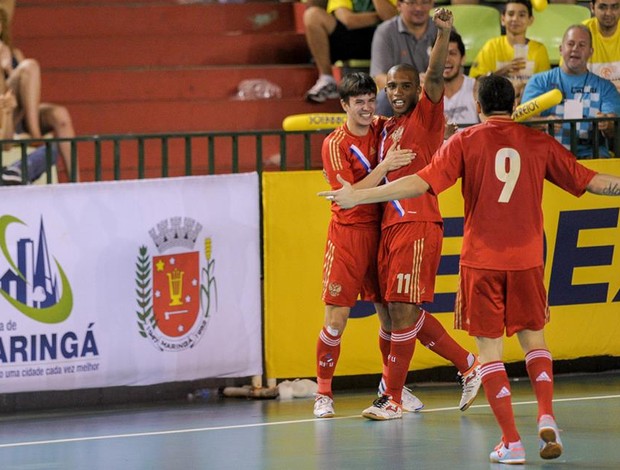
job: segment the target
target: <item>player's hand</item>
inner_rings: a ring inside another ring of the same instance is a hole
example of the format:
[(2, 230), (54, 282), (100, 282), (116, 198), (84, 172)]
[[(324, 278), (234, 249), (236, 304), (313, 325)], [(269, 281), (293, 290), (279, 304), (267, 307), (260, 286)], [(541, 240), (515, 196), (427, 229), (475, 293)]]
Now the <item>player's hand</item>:
[(388, 150), (384, 159), (380, 164), (387, 173), (407, 165), (416, 157), (415, 153), (409, 149), (401, 149), (399, 144), (397, 142), (393, 142), (391, 146)]
[(343, 185), (341, 189), (337, 190), (319, 192), (317, 196), (324, 198), (337, 204), (344, 209), (350, 208), (356, 206), (355, 197), (355, 189), (345, 180), (338, 173), (336, 176), (338, 181)]
[(444, 140), (446, 140), (456, 133), (458, 129), (458, 125), (456, 123), (452, 122), (446, 122), (444, 129)]
[(451, 11), (445, 8), (437, 8), (433, 15), (433, 21), (437, 28), (448, 32), (452, 29), (453, 25), (453, 15)]

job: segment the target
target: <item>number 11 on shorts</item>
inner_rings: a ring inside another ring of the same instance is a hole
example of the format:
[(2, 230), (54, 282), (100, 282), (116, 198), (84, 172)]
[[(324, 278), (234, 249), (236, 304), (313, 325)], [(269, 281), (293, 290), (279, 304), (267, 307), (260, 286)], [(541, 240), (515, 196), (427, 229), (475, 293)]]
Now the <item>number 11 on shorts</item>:
[(402, 293), (407, 294), (410, 292), (411, 284), (411, 273), (397, 273), (397, 280), (398, 281), (397, 288), (397, 293), (402, 294)]

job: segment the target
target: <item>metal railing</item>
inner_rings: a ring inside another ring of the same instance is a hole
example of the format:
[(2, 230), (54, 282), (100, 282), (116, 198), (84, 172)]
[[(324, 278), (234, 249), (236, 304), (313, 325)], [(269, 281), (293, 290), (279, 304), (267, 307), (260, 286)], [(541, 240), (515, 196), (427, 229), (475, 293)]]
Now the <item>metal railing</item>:
[[(245, 171), (286, 170), (307, 170), (321, 167), (320, 145), (330, 130), (308, 132), (260, 131), (226, 132), (193, 132), (80, 136), (71, 139), (63, 138), (8, 140), (0, 141), (0, 166), (5, 167), (14, 159), (16, 151), (21, 161), (20, 169), (25, 183), (29, 162), (28, 156), (34, 151), (33, 145), (43, 145), (46, 149), (46, 169), (47, 181), (51, 182), (54, 147), (64, 148), (70, 159), (73, 172), (61, 175), (62, 181), (97, 181), (227, 173), (236, 173)], [(3, 147), (12, 146), (10, 152)]]
[[(54, 147), (58, 146), (64, 150), (71, 162), (72, 173), (61, 172), (60, 181), (98, 181), (245, 172), (274, 170), (283, 171), (318, 169), (322, 167), (320, 153), (322, 141), (331, 129), (317, 131), (286, 132), (277, 130), (230, 132), (198, 132), (78, 136), (70, 139), (54, 138), (39, 140), (0, 140), (0, 166), (4, 168), (10, 163), (10, 154), (14, 160), (17, 154), (23, 185), (28, 182), (29, 157), (32, 153), (33, 145), (45, 146), (45, 182), (52, 182), (52, 168), (54, 164)], [(555, 135), (557, 124), (568, 123), (571, 128), (571, 150), (575, 153), (579, 143), (577, 125), (582, 122), (591, 122), (593, 126), (592, 153), (588, 158), (599, 158), (599, 149), (603, 138), (598, 129), (601, 123), (611, 118), (593, 118), (581, 120), (554, 120), (536, 124), (547, 128), (549, 135)], [(614, 137), (610, 142), (612, 155), (620, 156), (620, 117), (611, 119), (615, 122)]]

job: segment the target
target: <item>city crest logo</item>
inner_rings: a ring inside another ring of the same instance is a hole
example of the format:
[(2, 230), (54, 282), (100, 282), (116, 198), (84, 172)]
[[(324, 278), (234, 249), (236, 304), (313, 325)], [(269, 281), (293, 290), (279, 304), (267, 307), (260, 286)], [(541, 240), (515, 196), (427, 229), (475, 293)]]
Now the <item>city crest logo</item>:
[[(216, 280), (214, 275), (215, 261), (212, 257), (212, 240), (206, 237), (199, 242), (199, 236), (203, 227), (191, 218), (172, 217), (159, 222), (149, 233), (158, 254), (150, 256), (147, 246), (140, 246), (136, 265), (137, 321), (139, 334), (152, 342), (154, 346), (163, 351), (179, 351), (194, 347), (205, 333), (213, 301), (217, 298)], [(203, 249), (202, 253), (194, 248), (197, 244)]]
[[(18, 311), (31, 319), (42, 323), (51, 324), (61, 323), (68, 318), (72, 311), (73, 305), (73, 293), (67, 277), (59, 262), (49, 253), (43, 218), (41, 218), (37, 236), (29, 235), (21, 235), (17, 227), (11, 227), (13, 231), (18, 230), (19, 238), (14, 242), (12, 237), (7, 237), (8, 227), (17, 224), (28, 227), (20, 218), (9, 215), (2, 215), (0, 219), (0, 248), (3, 257), (10, 267), (0, 274), (0, 294)], [(16, 261), (11, 255), (13, 245), (16, 256)]]

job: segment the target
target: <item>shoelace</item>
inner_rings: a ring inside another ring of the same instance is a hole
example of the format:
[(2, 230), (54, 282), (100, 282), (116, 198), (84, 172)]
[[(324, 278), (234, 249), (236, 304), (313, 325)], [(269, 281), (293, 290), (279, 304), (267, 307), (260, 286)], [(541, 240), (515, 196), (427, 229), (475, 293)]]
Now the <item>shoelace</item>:
[(374, 399), (373, 405), (379, 408), (383, 408), (387, 405), (389, 401), (389, 397), (385, 395), (383, 395), (375, 400)]
[(457, 377), (457, 381), (463, 388), (467, 388), (468, 389), (472, 387), (471, 383), (473, 378), (475, 378), (475, 373), (466, 378), (465, 376), (458, 372)]
[(316, 402), (322, 405), (322, 404), (329, 403), (330, 399), (328, 396), (322, 395), (320, 396), (315, 398), (315, 402)]

